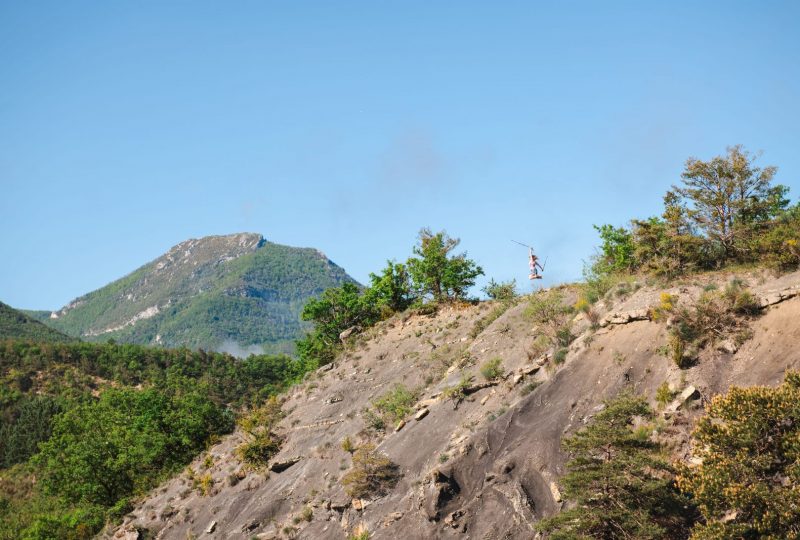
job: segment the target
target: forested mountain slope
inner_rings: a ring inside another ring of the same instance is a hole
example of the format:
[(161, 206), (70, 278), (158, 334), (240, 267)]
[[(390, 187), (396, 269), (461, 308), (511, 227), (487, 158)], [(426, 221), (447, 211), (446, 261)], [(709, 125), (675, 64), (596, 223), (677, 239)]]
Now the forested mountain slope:
[(343, 270), (316, 249), (289, 247), (268, 242), (259, 234), (242, 233), (225, 236), (213, 236), (181, 242), (160, 257), (118, 280), (74, 300), (48, 317), (44, 322), (60, 331), (88, 341), (116, 341), (150, 345), (179, 346), (236, 352), (247, 348), (272, 352), (293, 350), (294, 340), (301, 335), (304, 327), (299, 315), (305, 301), (328, 288), (353, 280)]
[(74, 341), (74, 339), (58, 331), (51, 328), (20, 311), (14, 309), (0, 301), (0, 340), (7, 339), (17, 339), (44, 342), (61, 342)]

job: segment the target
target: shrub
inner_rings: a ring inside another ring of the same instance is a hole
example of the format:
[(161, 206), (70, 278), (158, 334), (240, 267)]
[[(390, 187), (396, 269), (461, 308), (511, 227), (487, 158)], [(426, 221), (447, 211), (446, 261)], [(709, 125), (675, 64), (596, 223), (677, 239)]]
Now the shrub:
[(361, 289), (354, 283), (345, 283), (340, 287), (326, 289), (319, 298), (313, 298), (302, 308), (301, 319), (314, 322), (314, 329), (297, 343), (298, 354), (303, 361), (324, 364), (332, 362), (341, 349), (340, 334), (347, 329), (357, 326), (369, 327), (380, 319), (380, 310), (371, 297), (362, 293)]
[(563, 293), (555, 288), (549, 291), (537, 293), (531, 296), (528, 305), (525, 310), (525, 316), (535, 324), (539, 325), (544, 333), (553, 345), (564, 347), (570, 344), (574, 338), (571, 331), (571, 324), (569, 318), (571, 311), (571, 307), (565, 304)]
[(386, 456), (376, 450), (374, 445), (368, 443), (359, 447), (353, 455), (353, 464), (351, 469), (342, 477), (341, 482), (349, 496), (355, 498), (370, 498), (382, 496), (395, 486), (400, 477), (399, 468)]
[(690, 360), (685, 356), (685, 343), (679, 332), (670, 332), (668, 340), (668, 353), (670, 358), (677, 367), (681, 369), (687, 366)]
[(346, 436), (341, 443), (341, 449), (350, 454), (354, 454), (356, 447), (349, 436)]
[(377, 414), (371, 409), (368, 408), (363, 411), (363, 416), (366, 426), (371, 429), (379, 432), (384, 431), (386, 427), (386, 423), (383, 417)]
[(531, 393), (543, 383), (540, 381), (534, 381), (524, 385), (520, 390), (520, 393), (522, 396), (526, 396)]
[(480, 373), (488, 382), (499, 378), (503, 375), (504, 371), (501, 358), (497, 357), (487, 361), (480, 368)]
[(661, 313), (672, 312), (674, 324), (669, 333), (667, 352), (671, 360), (680, 368), (686, 367), (692, 355), (687, 355), (687, 350), (699, 350), (710, 342), (732, 338), (738, 346), (751, 335), (746, 320), (747, 316), (760, 313), (760, 306), (757, 299), (746, 289), (741, 281), (734, 280), (722, 291), (704, 290), (695, 302), (687, 306), (678, 306), (672, 297), (663, 292), (660, 306), (651, 309), (651, 319), (658, 320), (664, 317)]
[(471, 385), (473, 378), (472, 376), (463, 375), (457, 385), (445, 387), (442, 392), (442, 398), (449, 399), (454, 403), (454, 409), (457, 409), (459, 404), (466, 398), (466, 389)]
[(238, 446), (236, 450), (238, 456), (241, 461), (253, 469), (260, 469), (266, 467), (269, 461), (280, 449), (282, 441), (272, 430), (283, 416), (280, 404), (276, 397), (271, 397), (267, 402), (251, 411), (239, 420), (239, 425), (247, 440)]
[(516, 286), (516, 281), (515, 279), (505, 282), (495, 282), (494, 279), (490, 279), (489, 283), (481, 289), (490, 299), (494, 300), (507, 301), (512, 300), (517, 297)]
[(307, 522), (311, 522), (313, 518), (313, 509), (309, 506), (305, 506), (302, 511), (300, 515), (301, 519)]
[(360, 524), (353, 533), (353, 534), (349, 536), (347, 540), (369, 540), (370, 536), (369, 530)]
[(373, 405), (385, 420), (392, 424), (404, 419), (412, 412), (412, 406), (416, 401), (419, 394), (415, 391), (408, 390), (403, 384), (396, 384), (395, 387), (373, 402)]
[(657, 388), (655, 396), (656, 402), (662, 407), (666, 406), (669, 403), (675, 398), (676, 394), (677, 393), (672, 391), (668, 382), (665, 381)]
[(380, 275), (369, 273), (371, 285), (366, 294), (374, 303), (387, 309), (389, 313), (394, 312), (402, 312), (412, 305), (416, 299), (411, 289), (410, 277), (406, 265), (392, 261), (387, 261), (387, 266), (382, 270)]
[(656, 306), (649, 309), (649, 318), (654, 321), (660, 321), (665, 319), (668, 315), (674, 311), (678, 303), (678, 297), (670, 294), (666, 292), (662, 292), (659, 297), (659, 304)]
[(733, 312), (740, 315), (755, 315), (759, 313), (761, 308), (759, 301), (749, 290), (745, 288), (744, 283), (740, 280), (734, 279), (725, 288), (723, 295), (727, 302)]
[(194, 479), (194, 487), (199, 491), (202, 496), (210, 496), (214, 483), (214, 481), (210, 473), (207, 473), (202, 476)]
[(568, 352), (568, 348), (559, 348), (554, 354), (553, 359), (554, 365), (559, 365), (563, 363), (566, 359)]

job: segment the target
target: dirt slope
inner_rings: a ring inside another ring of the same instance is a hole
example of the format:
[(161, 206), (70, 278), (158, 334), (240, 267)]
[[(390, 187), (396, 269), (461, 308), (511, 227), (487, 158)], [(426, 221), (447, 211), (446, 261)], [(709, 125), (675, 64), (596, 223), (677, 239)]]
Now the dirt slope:
[[(540, 332), (525, 316), (525, 298), (477, 333), (476, 325), (496, 308), (491, 303), (442, 310), (435, 316), (398, 316), (369, 331), (334, 365), (311, 375), (306, 383), (292, 390), (283, 407), (287, 414), (280, 427), (287, 440), (275, 462), (295, 463), (281, 472), (246, 472), (233, 454), (241, 435), (233, 434), (209, 450), (213, 465), (206, 471), (204, 455), (191, 466), (198, 475), (209, 473), (214, 482), (210, 495), (201, 495), (185, 474), (164, 484), (145, 499), (117, 530), (105, 536), (137, 538), (135, 528), (146, 529), (156, 538), (346, 538), (360, 526), (369, 530), (373, 538), (532, 538), (535, 520), (560, 509), (558, 484), (565, 458), (560, 449), (560, 437), (581, 427), (601, 406), (602, 401), (628, 386), (652, 400), (657, 387), (666, 380), (678, 391), (695, 386), (697, 399), (683, 403), (680, 399), (670, 406), (670, 441), (678, 458), (687, 456), (686, 438), (705, 400), (733, 385), (778, 384), (787, 368), (800, 368), (800, 271), (777, 279), (761, 275), (743, 276), (764, 307), (761, 316), (751, 323), (752, 337), (737, 352), (708, 348), (692, 368), (680, 370), (657, 351), (666, 341), (666, 325), (646, 319), (647, 308), (656, 304), (663, 289), (647, 287), (600, 305), (600, 329), (592, 330), (581, 315), (573, 321), (574, 340), (564, 363), (556, 367), (548, 357), (530, 357), (531, 344)], [(359, 443), (370, 438), (401, 468), (402, 479), (389, 494), (376, 500), (350, 500), (338, 482), (352, 461), (340, 444), (347, 435)], [(420, 421), (411, 416), (399, 431), (388, 425), (384, 436), (365, 430), (364, 409), (398, 383), (423, 390), (416, 409), (429, 411)], [(442, 398), (442, 390), (457, 383), (464, 373), (476, 375), (474, 383), (483, 381), (477, 371), (484, 361), (501, 357), (507, 376), (499, 384), (476, 390), (455, 409), (452, 401)], [(710, 280), (723, 285), (731, 276), (717, 274), (666, 290), (685, 301), (697, 297)], [(310, 522), (300, 518), (305, 507), (311, 508)], [(530, 392), (534, 381), (542, 384)]]

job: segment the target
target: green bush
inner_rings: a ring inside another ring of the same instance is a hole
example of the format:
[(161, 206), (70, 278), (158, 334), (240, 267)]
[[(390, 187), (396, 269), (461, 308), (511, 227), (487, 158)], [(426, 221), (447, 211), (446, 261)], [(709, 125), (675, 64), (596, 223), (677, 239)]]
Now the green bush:
[(516, 280), (514, 279), (510, 281), (502, 282), (495, 282), (494, 279), (490, 279), (489, 283), (481, 289), (491, 300), (508, 301), (512, 300), (517, 297), (516, 284)]
[(553, 358), (553, 362), (556, 366), (564, 363), (568, 354), (568, 348), (558, 348), (554, 354)]
[(190, 390), (170, 395), (156, 390), (109, 389), (97, 401), (79, 405), (57, 417), (51, 438), (41, 445), (41, 452), (35, 459), (42, 467), (42, 484), (46, 492), (75, 502), (109, 506), (129, 495), (146, 491), (165, 476), (181, 468), (203, 449), (210, 436), (230, 432), (233, 428), (233, 418), (229, 412), (209, 401), (202, 393)]
[(266, 468), (270, 460), (280, 449), (282, 442), (281, 438), (274, 433), (274, 428), (283, 416), (278, 398), (272, 397), (262, 405), (253, 409), (239, 419), (238, 424), (245, 437), (245, 441), (237, 447), (236, 453), (240, 460), (252, 469), (261, 469)]
[(481, 375), (488, 381), (491, 381), (500, 378), (504, 373), (504, 369), (502, 365), (502, 359), (498, 357), (490, 360), (481, 365), (480, 370)]
[(401, 420), (405, 419), (412, 411), (412, 406), (417, 400), (418, 392), (409, 390), (402, 384), (396, 384), (393, 389), (389, 391), (373, 402), (375, 408), (387, 422), (394, 424)]
[(656, 390), (655, 399), (658, 404), (663, 407), (670, 403), (676, 396), (676, 392), (672, 391), (668, 382), (664, 381)]
[(318, 298), (311, 299), (304, 307), (301, 314), (302, 319), (314, 323), (314, 329), (297, 343), (298, 354), (302, 360), (320, 365), (327, 364), (334, 360), (342, 346), (339, 336), (344, 331), (353, 327), (369, 327), (380, 319), (380, 309), (369, 295), (363, 294), (360, 288), (352, 283), (345, 283), (341, 287), (329, 288)]

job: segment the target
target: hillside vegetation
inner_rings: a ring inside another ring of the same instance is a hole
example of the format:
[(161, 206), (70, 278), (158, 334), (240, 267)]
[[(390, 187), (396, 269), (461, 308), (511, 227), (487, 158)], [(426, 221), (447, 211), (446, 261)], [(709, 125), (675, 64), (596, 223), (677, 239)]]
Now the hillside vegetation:
[(9, 340), (0, 343), (0, 538), (89, 538), (106, 523), (128, 510), (130, 498), (143, 493), (183, 467), (213, 439), (233, 430), (237, 414), (281, 391), (301, 378), (307, 367), (286, 356), (252, 356), (242, 360), (223, 354), (116, 344), (70, 343), (51, 344)]
[(45, 325), (22, 312), (14, 309), (0, 301), (0, 340), (7, 339), (13, 339), (28, 340), (40, 342), (63, 342), (76, 341), (72, 338)]
[[(643, 539), (800, 538), (799, 455), (800, 318), (800, 209), (790, 204), (787, 187), (772, 184), (774, 167), (757, 168), (748, 152), (736, 146), (711, 161), (688, 160), (681, 184), (666, 193), (664, 216), (599, 227), (602, 244), (583, 281), (519, 296), (514, 282), (488, 282), (486, 303), (469, 298), (469, 290), (483, 269), (456, 249), (459, 239), (423, 228), (407, 262), (391, 261), (362, 288), (346, 278), (304, 303), (300, 314), (312, 327), (298, 342), (298, 357), (253, 355), (241, 361), (224, 354), (108, 343), (36, 343), (12, 340), (0, 343), (2, 426), (0, 435), (0, 538), (88, 538), (101, 530), (104, 538), (193, 538), (204, 534), (227, 538), (534, 538), (632, 538)], [(228, 297), (261, 298), (286, 260), (269, 260), (260, 237), (237, 235), (178, 246), (148, 270), (156, 273), (176, 264), (171, 292), (202, 283)], [(114, 298), (148, 306), (159, 282), (134, 273), (94, 301), (90, 294), (59, 312), (57, 322), (116, 310)], [(203, 304), (203, 291), (190, 292), (193, 308), (174, 313), (176, 321), (193, 309), (225, 319), (224, 303)], [(308, 289), (317, 281), (319, 268), (300, 256), (295, 277)], [(122, 334), (168, 313), (160, 308), (113, 332)], [(228, 246), (228, 258), (219, 259), (218, 241)]]
[[(758, 169), (745, 151), (738, 147), (708, 162), (689, 159), (681, 185), (666, 195), (664, 217), (632, 221), (630, 227), (598, 226), (603, 243), (583, 283), (517, 296), (514, 284), (491, 281), (485, 290), (492, 303), (471, 303), (465, 293), (482, 270), (464, 255), (452, 254), (458, 240), (424, 229), (407, 263), (391, 262), (363, 289), (344, 284), (307, 303), (302, 315), (316, 325), (298, 348), (307, 365), (322, 365), (260, 415), (260, 430), (248, 425), (208, 450), (207, 457), (151, 494), (111, 533), (180, 538), (211, 530), (228, 537), (245, 534), (266, 538), (531, 538), (537, 534), (556, 539), (591, 538), (798, 538), (797, 383), (800, 308), (797, 242), (800, 237), (797, 205), (791, 207), (786, 187), (771, 185), (775, 168)], [(202, 495), (182, 492), (206, 461), (211, 489)], [(269, 450), (255, 467), (246, 447)], [(180, 519), (158, 513), (160, 508), (179, 508)]]
[(294, 350), (294, 342), (306, 328), (300, 319), (300, 311), (309, 298), (318, 295), (328, 288), (353, 281), (344, 271), (314, 249), (289, 247), (268, 242), (258, 234), (238, 234), (191, 240), (181, 243), (162, 256), (117, 281), (73, 301), (43, 322), (62, 332), (89, 341), (105, 341), (112, 339), (121, 342), (212, 350), (232, 350), (256, 346), (267, 352), (290, 352)]

